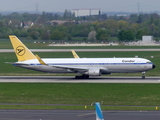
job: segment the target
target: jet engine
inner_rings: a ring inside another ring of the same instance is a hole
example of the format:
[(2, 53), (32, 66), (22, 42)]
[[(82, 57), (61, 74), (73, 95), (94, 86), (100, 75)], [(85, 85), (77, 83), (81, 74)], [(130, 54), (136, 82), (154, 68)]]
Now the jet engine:
[(87, 75), (92, 76), (101, 76), (101, 72), (100, 69), (89, 69), (88, 72), (84, 73)]

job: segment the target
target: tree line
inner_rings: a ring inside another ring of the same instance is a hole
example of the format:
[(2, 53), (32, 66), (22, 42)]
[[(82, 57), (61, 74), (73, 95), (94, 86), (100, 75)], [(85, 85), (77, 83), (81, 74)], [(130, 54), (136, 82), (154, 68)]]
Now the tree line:
[[(73, 38), (77, 38), (79, 37), (84, 39), (82, 40), (99, 41), (110, 41), (109, 37), (110, 38), (116, 38), (120, 41), (124, 41), (126, 42), (130, 41), (141, 40), (143, 35), (153, 35), (157, 40), (160, 36), (160, 15), (153, 13), (155, 14), (132, 14), (129, 16), (107, 16), (106, 14), (94, 16), (77, 17), (76, 18), (74, 14), (67, 10), (62, 14), (54, 13), (48, 13), (44, 12), (41, 14), (18, 13), (14, 13), (7, 15), (0, 15), (0, 38), (8, 38), (8, 35), (15, 35), (19, 37), (23, 37), (29, 39), (38, 40), (36, 39), (43, 40), (66, 40), (70, 41), (75, 39)], [(52, 24), (49, 22), (53, 20), (57, 20), (66, 21), (68, 22), (61, 24), (54, 23), (56, 24)]]

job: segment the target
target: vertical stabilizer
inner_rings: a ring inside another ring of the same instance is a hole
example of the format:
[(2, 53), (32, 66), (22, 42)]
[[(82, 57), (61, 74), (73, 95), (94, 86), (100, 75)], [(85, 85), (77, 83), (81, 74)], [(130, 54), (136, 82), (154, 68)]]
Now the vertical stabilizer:
[(73, 54), (74, 58), (79, 58), (79, 57), (74, 50), (71, 50), (72, 54)]
[(17, 36), (11, 35), (9, 37), (13, 47), (18, 60), (19, 61), (24, 61), (33, 59), (37, 59), (31, 51), (16, 37)]
[(104, 120), (102, 112), (101, 107), (99, 102), (97, 102), (96, 104), (95, 102), (95, 106), (96, 116), (96, 120)]

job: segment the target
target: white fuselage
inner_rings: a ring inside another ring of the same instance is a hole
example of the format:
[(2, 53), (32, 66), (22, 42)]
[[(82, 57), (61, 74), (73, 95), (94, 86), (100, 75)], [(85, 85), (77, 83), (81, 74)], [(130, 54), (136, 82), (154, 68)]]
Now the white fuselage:
[[(15, 63), (16, 66), (34, 70), (39, 71), (51, 73), (77, 73), (93, 75), (107, 74), (114, 73), (129, 73), (144, 72), (150, 70), (154, 68), (153, 66), (154, 64), (149, 60), (142, 58), (81, 58), (77, 59), (73, 58), (60, 58), (56, 59), (45, 58), (41, 59), (48, 65), (41, 65), (37, 59), (29, 60), (21, 62), (17, 62), (17, 64)], [(79, 70), (76, 71), (76, 68), (77, 69)], [(72, 70), (73, 68), (74, 70)], [(87, 70), (89, 71), (86, 71)], [(100, 73), (97, 73), (98, 72)]]

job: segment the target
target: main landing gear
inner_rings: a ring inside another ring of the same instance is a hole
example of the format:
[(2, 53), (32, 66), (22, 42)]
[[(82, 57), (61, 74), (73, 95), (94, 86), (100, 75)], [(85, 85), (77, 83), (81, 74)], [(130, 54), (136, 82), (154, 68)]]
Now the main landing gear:
[(142, 72), (142, 79), (145, 79), (145, 72)]
[(88, 79), (89, 77), (89, 75), (84, 75), (80, 76), (75, 76), (75, 79)]

